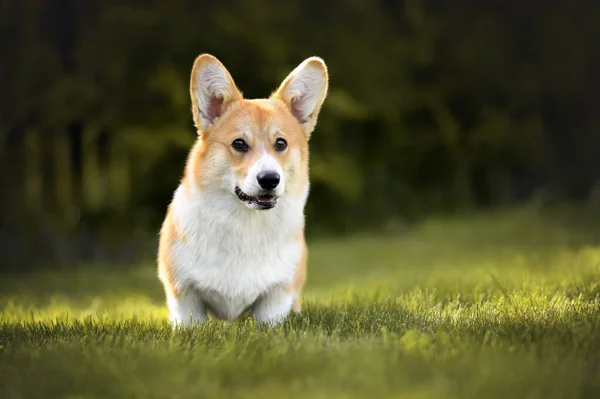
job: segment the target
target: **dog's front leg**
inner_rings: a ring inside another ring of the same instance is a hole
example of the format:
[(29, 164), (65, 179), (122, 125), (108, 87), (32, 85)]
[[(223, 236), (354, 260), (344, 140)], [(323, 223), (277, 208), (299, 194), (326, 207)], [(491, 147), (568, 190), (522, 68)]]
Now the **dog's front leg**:
[(290, 313), (294, 299), (292, 293), (284, 287), (276, 287), (260, 298), (254, 306), (251, 315), (260, 321), (268, 322), (270, 324), (274, 325), (282, 321)]
[(174, 326), (174, 327), (180, 325), (187, 326), (195, 324), (200, 324), (206, 320), (207, 314), (204, 306), (198, 294), (192, 288), (183, 292), (179, 296), (167, 295), (167, 302), (170, 313), (170, 318)]

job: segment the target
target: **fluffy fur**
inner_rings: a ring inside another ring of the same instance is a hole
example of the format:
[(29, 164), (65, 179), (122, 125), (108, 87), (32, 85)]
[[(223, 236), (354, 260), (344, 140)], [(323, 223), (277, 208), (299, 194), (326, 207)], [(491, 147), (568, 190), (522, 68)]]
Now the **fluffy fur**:
[[(198, 138), (189, 155), (184, 175), (169, 207), (161, 230), (158, 260), (158, 274), (165, 290), (171, 320), (176, 325), (206, 321), (207, 312), (226, 320), (233, 320), (247, 311), (258, 320), (275, 323), (286, 317), (292, 309), (300, 312), (302, 287), (306, 278), (307, 249), (304, 238), (304, 211), (309, 189), (308, 166), (308, 141), (327, 93), (328, 83), (327, 68), (321, 59), (313, 56), (300, 64), (268, 99), (246, 100), (238, 90), (230, 74), (215, 57), (205, 54), (197, 58), (193, 67), (190, 85), (193, 116), (198, 133)], [(267, 191), (258, 180), (266, 173), (279, 175), (279, 184)], [(247, 145), (240, 150), (235, 144), (241, 140)]]

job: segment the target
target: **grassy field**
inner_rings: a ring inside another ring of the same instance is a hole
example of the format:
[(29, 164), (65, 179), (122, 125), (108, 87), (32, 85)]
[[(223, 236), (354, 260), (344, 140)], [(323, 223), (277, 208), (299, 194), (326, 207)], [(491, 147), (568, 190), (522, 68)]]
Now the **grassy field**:
[(310, 242), (309, 282), (306, 288), (303, 315), (290, 317), (281, 327), (269, 328), (247, 319), (229, 324), (213, 320), (198, 328), (173, 331), (167, 323), (163, 294), (151, 263), (122, 271), (104, 266), (0, 278), (0, 398), (511, 398), (559, 398), (600, 397), (600, 238), (600, 224), (569, 214), (542, 215), (524, 209), (461, 219), (434, 220), (396, 237), (360, 237)]

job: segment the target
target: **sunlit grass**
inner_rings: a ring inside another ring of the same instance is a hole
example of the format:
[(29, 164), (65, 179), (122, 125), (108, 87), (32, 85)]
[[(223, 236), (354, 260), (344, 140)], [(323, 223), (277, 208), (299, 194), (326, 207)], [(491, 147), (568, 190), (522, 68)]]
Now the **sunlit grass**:
[(1, 398), (99, 397), (222, 398), (304, 397), (308, 398), (399, 397), (415, 398), (596, 397), (600, 394), (600, 246), (596, 246), (599, 230), (591, 222), (575, 224), (563, 217), (538, 215), (530, 209), (458, 220), (432, 221), (402, 236), (322, 240), (311, 243), (309, 278), (302, 315), (291, 316), (283, 325), (272, 329), (248, 319), (232, 323), (211, 321), (198, 328), (174, 331), (168, 323), (163, 294), (151, 263), (124, 270), (107, 267), (79, 267), (73, 271), (41, 272), (26, 276), (5, 277), (0, 284), (0, 392)]

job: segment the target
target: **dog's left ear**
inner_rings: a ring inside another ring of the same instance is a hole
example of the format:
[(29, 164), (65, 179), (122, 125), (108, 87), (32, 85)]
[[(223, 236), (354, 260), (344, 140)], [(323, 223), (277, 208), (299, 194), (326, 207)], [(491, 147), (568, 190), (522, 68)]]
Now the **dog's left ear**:
[(314, 130), (320, 109), (326, 97), (328, 88), (328, 75), (327, 68), (323, 60), (317, 57), (310, 57), (303, 62), (288, 75), (274, 95), (286, 103), (291, 112), (301, 125), (308, 136)]

